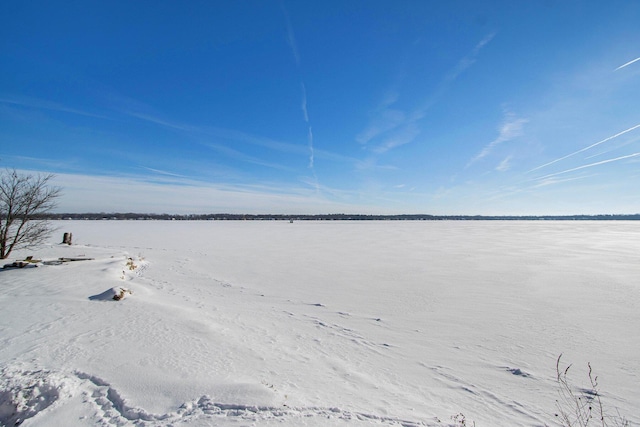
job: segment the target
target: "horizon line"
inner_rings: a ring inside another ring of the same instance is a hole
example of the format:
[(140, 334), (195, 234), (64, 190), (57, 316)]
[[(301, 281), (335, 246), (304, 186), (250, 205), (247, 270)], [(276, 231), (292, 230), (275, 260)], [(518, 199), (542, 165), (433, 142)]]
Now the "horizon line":
[(640, 220), (640, 213), (610, 213), (588, 214), (437, 214), (415, 213), (389, 214), (345, 213), (288, 214), (284, 213), (263, 213), (259, 214), (251, 213), (200, 213), (180, 214), (158, 213), (120, 212), (86, 212), (78, 213), (63, 212), (59, 213), (47, 213), (40, 217), (51, 220), (168, 220), (240, 220), (265, 219), (284, 220), (329, 219), (338, 218), (347, 220), (352, 219), (392, 219), (396, 218), (413, 219), (453, 219), (457, 218), (472, 219), (545, 219), (551, 218), (556, 219), (609, 219), (614, 220), (618, 218), (630, 220)]

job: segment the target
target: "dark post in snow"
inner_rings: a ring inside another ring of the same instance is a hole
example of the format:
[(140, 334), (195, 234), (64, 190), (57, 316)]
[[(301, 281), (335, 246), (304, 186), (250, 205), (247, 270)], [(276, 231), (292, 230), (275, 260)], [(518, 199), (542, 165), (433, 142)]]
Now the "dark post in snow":
[(72, 243), (72, 233), (69, 233), (65, 232), (63, 236), (63, 240), (62, 243), (65, 244), (71, 245)]

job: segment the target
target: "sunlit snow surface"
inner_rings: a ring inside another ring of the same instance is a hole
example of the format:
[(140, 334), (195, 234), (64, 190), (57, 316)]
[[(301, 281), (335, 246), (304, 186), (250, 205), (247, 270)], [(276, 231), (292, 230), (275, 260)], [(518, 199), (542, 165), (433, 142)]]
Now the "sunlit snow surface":
[[(230, 221), (210, 222), (152, 221), (60, 221), (49, 245), (36, 250), (15, 252), (7, 262), (30, 255), (47, 261), (63, 257), (89, 257), (95, 260), (0, 271), (0, 424), (31, 426), (118, 425), (161, 426), (360, 426), (364, 425), (411, 426), (457, 425), (452, 417), (461, 413), (477, 426), (556, 426), (556, 359), (560, 355), (577, 390), (588, 387), (587, 362), (598, 377), (605, 411), (626, 417), (632, 427), (640, 421), (640, 222), (590, 222), (444, 221), (432, 222)], [(134, 292), (117, 302), (103, 296), (121, 286)], [(73, 246), (59, 245), (64, 231), (73, 233)]]

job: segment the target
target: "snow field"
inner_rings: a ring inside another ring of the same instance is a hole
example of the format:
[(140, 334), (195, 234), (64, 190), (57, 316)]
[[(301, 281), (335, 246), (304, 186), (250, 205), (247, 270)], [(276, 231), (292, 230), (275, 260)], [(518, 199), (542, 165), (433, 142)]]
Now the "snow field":
[[(556, 399), (555, 362), (561, 352), (578, 387), (587, 383), (586, 363), (590, 361), (600, 379), (604, 403), (638, 425), (640, 331), (640, 225), (632, 222), (274, 222), (126, 222), (64, 221), (55, 224), (74, 234), (74, 246), (51, 244), (34, 251), (14, 253), (16, 259), (30, 254), (41, 259), (84, 256), (96, 259), (21, 270), (0, 271), (0, 365), (2, 369), (0, 421), (11, 426), (22, 416), (25, 425), (425, 425), (453, 425), (452, 416), (462, 413), (479, 426), (553, 426)], [(104, 296), (123, 286), (133, 292), (118, 303)]]

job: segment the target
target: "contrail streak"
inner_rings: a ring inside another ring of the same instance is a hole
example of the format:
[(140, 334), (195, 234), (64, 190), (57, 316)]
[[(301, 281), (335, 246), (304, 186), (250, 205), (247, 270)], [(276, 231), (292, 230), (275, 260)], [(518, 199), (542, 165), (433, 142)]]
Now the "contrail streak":
[(637, 58), (626, 63), (620, 66), (613, 71), (617, 71), (634, 63), (638, 61), (640, 61), (640, 57)]
[[(304, 121), (308, 129), (308, 134), (307, 138), (309, 153), (309, 162), (308, 166), (312, 173), (314, 178), (316, 192), (320, 192), (320, 189), (314, 165), (314, 146), (312, 130), (307, 107), (307, 96), (306, 87), (301, 76), (300, 80), (302, 96), (301, 103), (300, 105)], [(287, 40), (297, 68), (299, 73), (301, 64), (300, 56), (295, 37), (295, 33), (286, 7), (283, 0), (281, 0), (280, 5), (284, 16), (287, 33)]]
[(617, 137), (632, 131), (638, 128), (640, 128), (640, 124), (632, 127), (628, 129), (606, 138), (589, 146), (547, 163), (532, 169), (525, 173), (530, 173), (570, 157), (580, 153), (588, 150), (603, 143), (613, 139)]
[(309, 119), (307, 107), (307, 103), (306, 88), (304, 84), (305, 83), (301, 83), (302, 95), (301, 107), (303, 114), (305, 123), (309, 124)]
[(280, 5), (285, 18), (285, 22), (287, 31), (287, 41), (291, 49), (295, 61), (297, 66), (300, 67), (300, 57), (296, 42), (295, 35), (288, 12), (284, 4), (284, 1), (280, 1)]
[(628, 155), (602, 161), (581, 166), (563, 171), (547, 175), (538, 178), (536, 178), (540, 180), (559, 175), (587, 168), (604, 164), (635, 157), (640, 156), (640, 152)]
[(304, 120), (308, 128), (308, 137), (309, 159), (309, 167), (313, 172), (315, 177), (314, 162), (314, 151), (313, 136), (307, 108), (307, 103), (306, 88), (304, 84), (305, 83), (301, 83), (302, 95), (301, 109), (302, 109)]
[(309, 166), (312, 170), (314, 167), (314, 153), (313, 140), (313, 136), (311, 126), (309, 126), (308, 129), (308, 145), (310, 153), (309, 158)]

